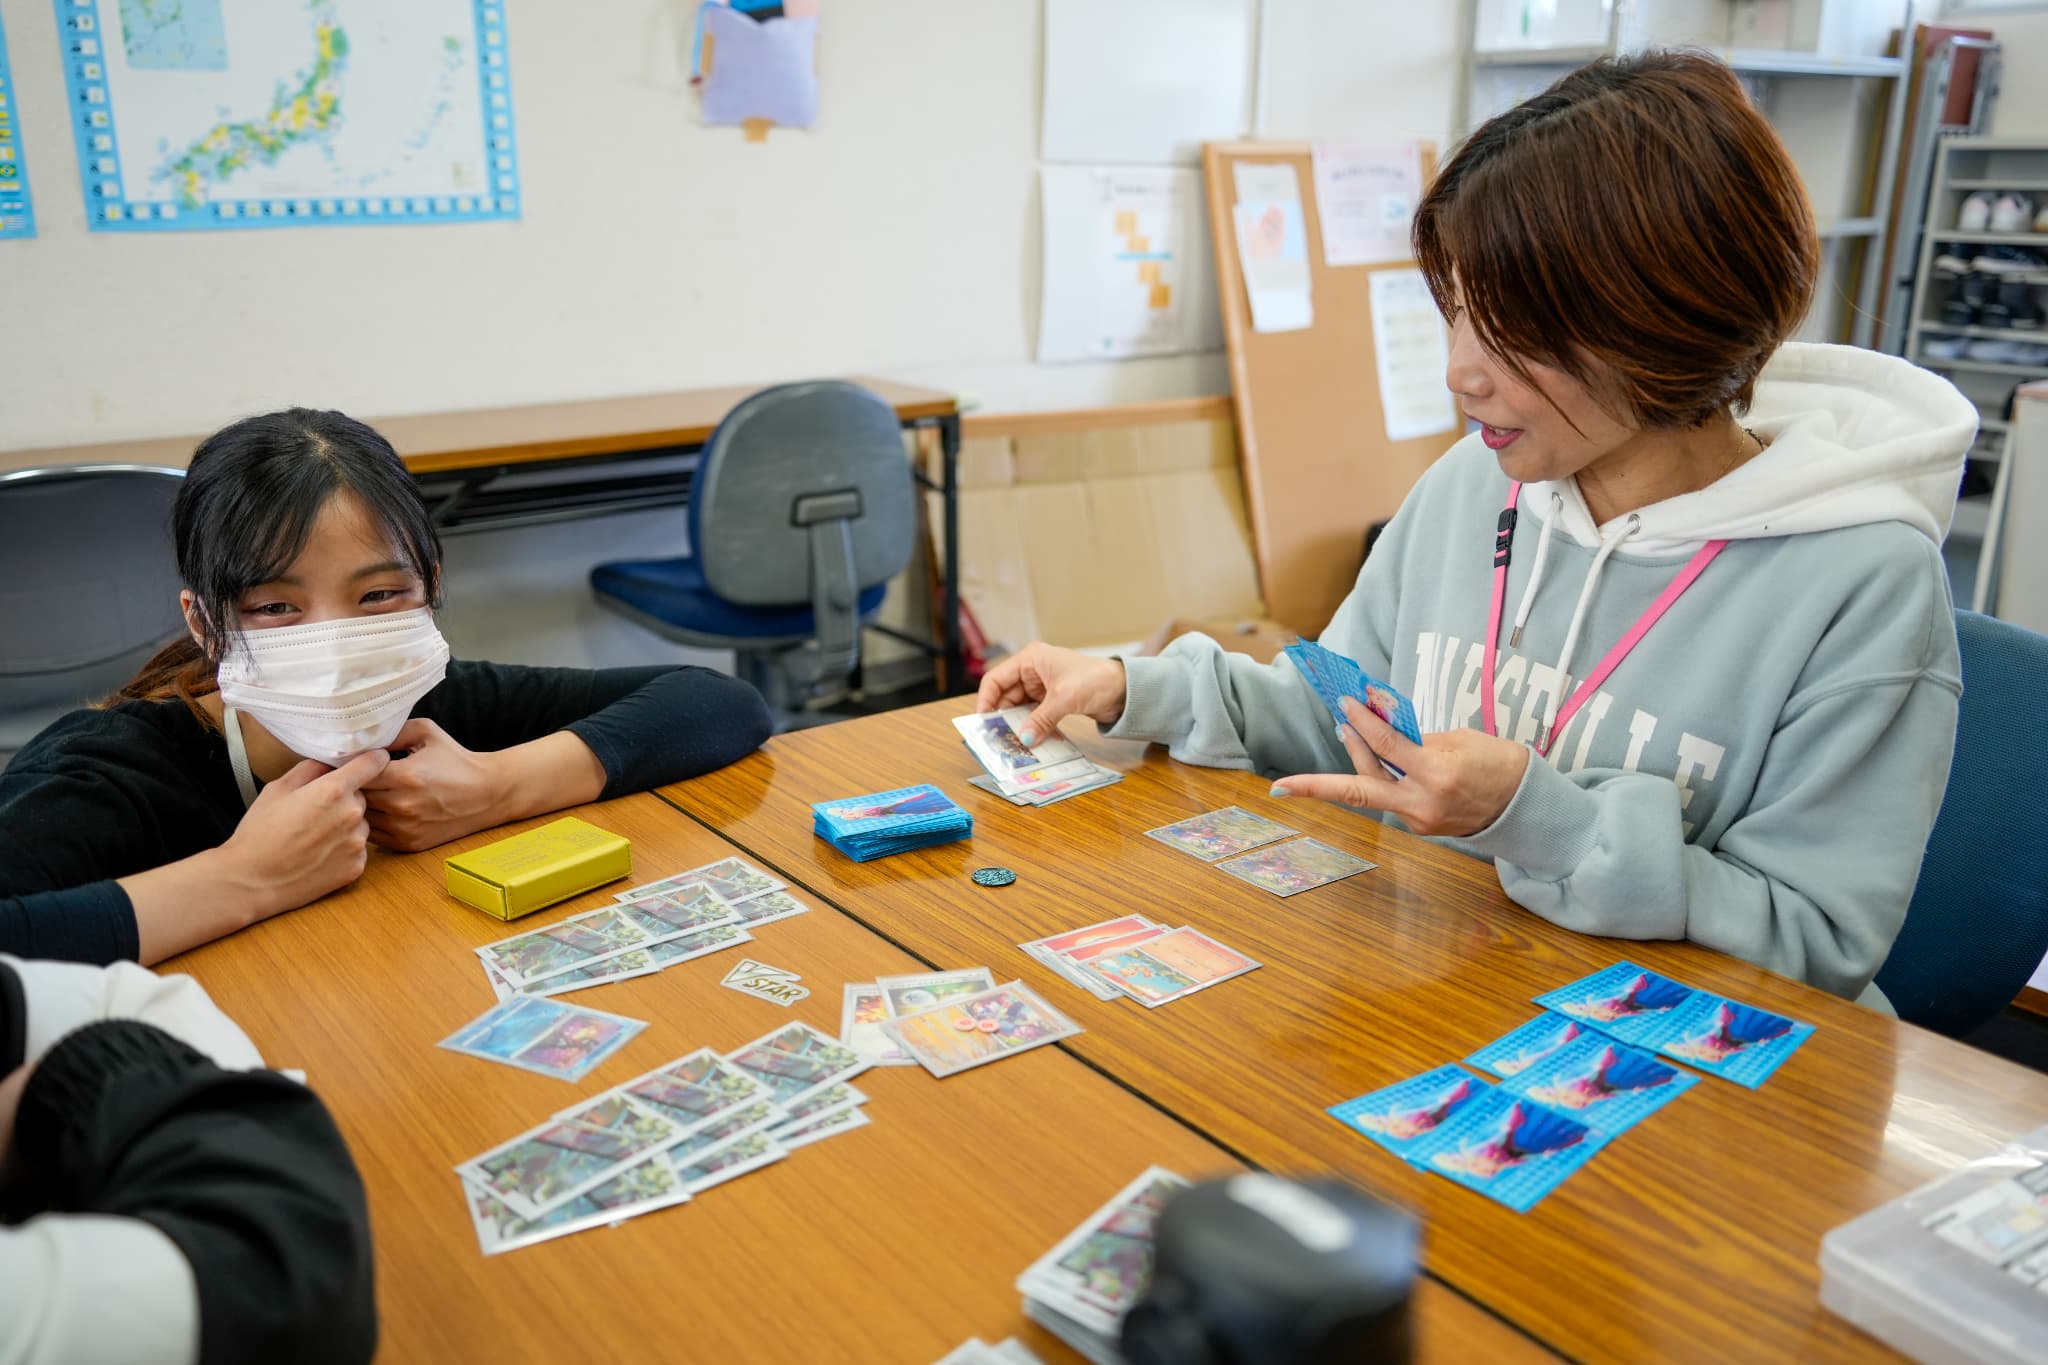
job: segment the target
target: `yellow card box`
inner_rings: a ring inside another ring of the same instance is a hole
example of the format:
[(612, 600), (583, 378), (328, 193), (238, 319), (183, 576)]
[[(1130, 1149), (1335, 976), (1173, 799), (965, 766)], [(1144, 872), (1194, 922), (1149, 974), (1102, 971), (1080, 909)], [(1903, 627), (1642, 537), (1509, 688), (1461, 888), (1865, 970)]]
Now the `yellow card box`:
[(631, 874), (631, 851), (628, 839), (571, 817), (448, 858), (445, 863), (447, 889), (454, 898), (504, 921), (516, 919)]

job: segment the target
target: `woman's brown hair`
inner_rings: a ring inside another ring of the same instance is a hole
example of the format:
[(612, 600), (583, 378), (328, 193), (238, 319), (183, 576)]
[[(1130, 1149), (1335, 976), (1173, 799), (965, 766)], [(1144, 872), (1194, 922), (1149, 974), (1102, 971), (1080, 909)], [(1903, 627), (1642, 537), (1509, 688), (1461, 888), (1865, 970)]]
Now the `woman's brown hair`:
[(1525, 383), (1532, 363), (1563, 371), (1646, 429), (1686, 429), (1750, 404), (1759, 370), (1809, 310), (1820, 250), (1809, 200), (1780, 140), (1727, 67), (1711, 57), (1681, 51), (1597, 60), (1478, 128), (1433, 182), (1413, 221), (1415, 255), (1447, 320), (1463, 312), (1481, 343)]

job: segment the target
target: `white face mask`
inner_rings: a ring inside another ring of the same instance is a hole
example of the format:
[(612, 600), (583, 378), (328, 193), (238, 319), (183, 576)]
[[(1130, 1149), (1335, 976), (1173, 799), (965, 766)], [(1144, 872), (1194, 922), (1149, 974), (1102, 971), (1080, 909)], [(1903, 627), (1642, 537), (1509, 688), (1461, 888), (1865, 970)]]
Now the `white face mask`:
[[(248, 713), (291, 752), (335, 767), (357, 754), (388, 746), (402, 728), (417, 701), (443, 679), (450, 653), (428, 609), (240, 632), (216, 671), (224, 709)], [(230, 714), (227, 727), (231, 741), (239, 736), (239, 725)]]

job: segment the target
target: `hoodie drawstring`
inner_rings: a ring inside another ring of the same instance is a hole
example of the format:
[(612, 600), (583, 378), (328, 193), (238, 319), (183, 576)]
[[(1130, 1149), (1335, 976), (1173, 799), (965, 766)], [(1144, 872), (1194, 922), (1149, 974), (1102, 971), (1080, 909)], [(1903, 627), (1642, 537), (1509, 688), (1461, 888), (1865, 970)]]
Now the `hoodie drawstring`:
[[(1726, 539), (1706, 542), (1560, 708), (1558, 699), (1605, 561), (1640, 528), (1640, 519), (1632, 512), (1624, 523), (1604, 536), (1580, 592), (1556, 667), (1557, 676), (1534, 747), (1546, 758), (1553, 742), (1619, 664), (1729, 543)], [(1481, 677), (1481, 726), (1487, 735), (1496, 735), (1494, 682), (1497, 669), (1497, 652), (1512, 548), (1510, 531), (1493, 555), (1495, 581)], [(1543, 568), (1551, 530), (1563, 503), (1560, 495), (1553, 494), (1552, 518), (1547, 519), (1530, 581), (1516, 614), (1514, 643), (1530, 609)], [(1522, 485), (1517, 481), (1509, 489), (1507, 507), (1511, 513), (1518, 505)]]
[(1553, 491), (1549, 514), (1545, 517), (1531, 577), (1516, 611), (1509, 640), (1510, 648), (1518, 647), (1521, 634), (1532, 608), (1533, 602), (1544, 574), (1556, 523), (1563, 513), (1564, 501), (1561, 494)]

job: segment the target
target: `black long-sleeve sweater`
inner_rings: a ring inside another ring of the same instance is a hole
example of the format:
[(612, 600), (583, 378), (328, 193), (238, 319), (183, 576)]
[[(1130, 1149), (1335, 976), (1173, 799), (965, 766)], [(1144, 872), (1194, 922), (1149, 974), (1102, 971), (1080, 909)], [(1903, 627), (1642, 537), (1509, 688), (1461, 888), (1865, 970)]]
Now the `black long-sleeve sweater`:
[[(29, 958), (105, 963), (135, 958), (140, 947), (132, 905), (114, 879), (174, 862), (225, 843), (244, 813), (223, 737), (179, 702), (126, 702), (105, 709), (73, 711), (33, 739), (0, 774), (0, 950)], [(603, 797), (616, 797), (711, 771), (753, 751), (772, 730), (768, 711), (753, 687), (715, 671), (690, 666), (586, 670), (456, 662), (412, 714), (436, 722), (458, 743), (474, 751), (497, 751), (566, 729), (588, 744), (608, 775)]]

